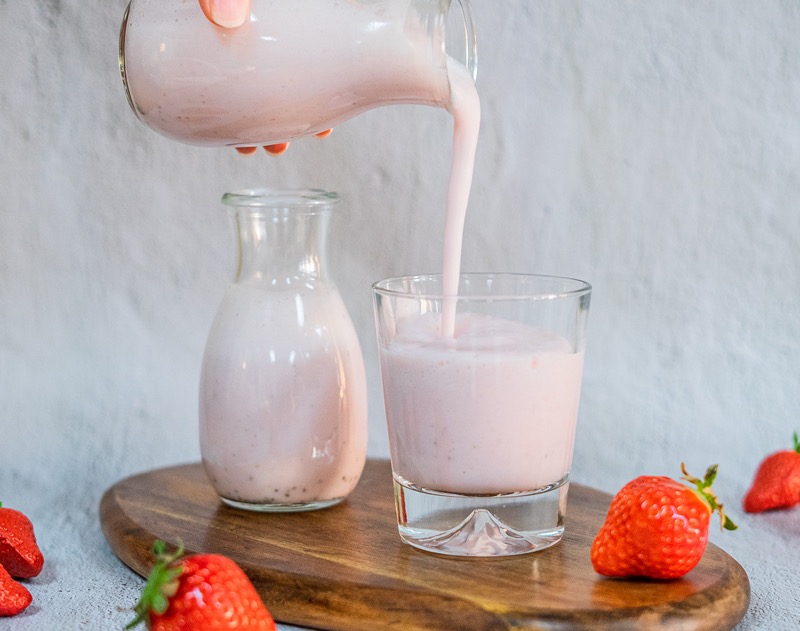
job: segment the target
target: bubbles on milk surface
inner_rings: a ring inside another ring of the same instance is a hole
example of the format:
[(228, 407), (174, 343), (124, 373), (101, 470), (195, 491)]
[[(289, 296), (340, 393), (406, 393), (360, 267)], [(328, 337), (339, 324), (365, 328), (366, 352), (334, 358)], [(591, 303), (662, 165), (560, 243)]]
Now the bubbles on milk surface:
[(456, 313), (454, 323), (454, 332), (452, 337), (442, 337), (441, 330), (443, 317), (441, 313), (428, 313), (409, 317), (399, 321), (396, 335), (389, 347), (402, 346), (409, 350), (413, 348), (460, 352), (474, 352), (487, 351), (507, 353), (524, 352), (529, 354), (533, 351), (548, 353), (572, 353), (572, 348), (568, 341), (554, 332), (540, 327), (530, 326), (520, 322), (476, 313)]

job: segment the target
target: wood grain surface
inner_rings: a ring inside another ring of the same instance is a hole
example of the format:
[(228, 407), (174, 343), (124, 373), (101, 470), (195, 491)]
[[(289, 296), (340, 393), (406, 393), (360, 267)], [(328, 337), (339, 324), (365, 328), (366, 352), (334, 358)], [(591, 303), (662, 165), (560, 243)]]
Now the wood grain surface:
[(326, 630), (376, 631), (382, 629), (463, 631), (514, 629), (631, 629), (730, 630), (743, 616), (749, 604), (749, 580), (737, 561), (712, 544), (698, 566), (682, 579), (666, 582), (602, 578), (593, 571), (589, 558), (590, 545), (603, 520), (611, 498), (606, 494), (575, 484), (570, 487), (565, 538), (558, 545), (537, 553), (502, 559), (469, 559), (446, 557), (423, 552), (401, 543), (396, 529), (389, 461), (369, 461), (360, 483), (349, 499), (338, 506), (316, 512), (285, 514), (259, 514), (228, 508), (219, 502), (200, 464), (190, 464), (144, 473), (118, 482), (103, 495), (99, 515), (105, 536), (116, 555), (139, 575), (146, 575), (151, 566), (150, 548), (157, 537), (175, 545), (181, 539), (189, 552), (217, 552), (231, 557), (245, 569), (277, 621)]

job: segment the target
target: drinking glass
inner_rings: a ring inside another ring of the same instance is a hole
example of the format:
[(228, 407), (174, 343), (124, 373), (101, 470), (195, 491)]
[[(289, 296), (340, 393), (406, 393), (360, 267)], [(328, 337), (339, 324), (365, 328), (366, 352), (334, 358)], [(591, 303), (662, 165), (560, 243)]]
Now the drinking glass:
[[(441, 275), (401, 276), (374, 283), (373, 293), (399, 534), (403, 541), (418, 548), (442, 554), (468, 556), (506, 556), (541, 550), (555, 544), (562, 538), (581, 385), (591, 286), (578, 279), (524, 274), (461, 274), (458, 295), (443, 296)], [(453, 334), (442, 330), (443, 315), (455, 323)]]

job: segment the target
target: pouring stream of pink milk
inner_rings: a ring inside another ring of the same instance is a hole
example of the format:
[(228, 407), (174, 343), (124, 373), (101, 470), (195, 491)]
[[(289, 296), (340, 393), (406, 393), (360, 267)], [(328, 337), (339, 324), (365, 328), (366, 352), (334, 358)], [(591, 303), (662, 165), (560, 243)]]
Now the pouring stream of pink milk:
[(459, 281), (464, 224), (469, 199), (481, 117), (480, 102), (472, 75), (466, 67), (452, 59), (448, 59), (448, 75), (450, 80), (451, 98), (448, 108), (454, 119), (452, 162), (449, 184), (443, 255), (443, 290), (444, 298), (442, 310), (441, 337), (453, 338), (455, 333), (455, 318)]

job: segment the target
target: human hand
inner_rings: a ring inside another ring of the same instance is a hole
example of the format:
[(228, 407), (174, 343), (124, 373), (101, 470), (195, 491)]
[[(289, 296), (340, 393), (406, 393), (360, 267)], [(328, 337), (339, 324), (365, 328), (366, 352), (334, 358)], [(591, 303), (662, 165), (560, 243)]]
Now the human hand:
[[(264, 146), (264, 150), (272, 155), (277, 156), (283, 154), (288, 148), (290, 143), (286, 142), (272, 145)], [(251, 155), (258, 151), (258, 147), (237, 147), (236, 150), (243, 155)], [(325, 138), (332, 132), (332, 128), (314, 135), (318, 138)]]
[[(219, 26), (227, 28), (235, 28), (242, 25), (247, 19), (249, 12), (249, 0), (198, 0), (201, 8), (208, 19)], [(280, 155), (288, 149), (289, 142), (265, 146), (265, 150), (272, 155)], [(257, 147), (236, 147), (239, 153), (245, 155), (252, 155), (257, 151)], [(332, 131), (330, 129), (315, 135), (320, 138), (327, 137)]]

